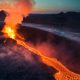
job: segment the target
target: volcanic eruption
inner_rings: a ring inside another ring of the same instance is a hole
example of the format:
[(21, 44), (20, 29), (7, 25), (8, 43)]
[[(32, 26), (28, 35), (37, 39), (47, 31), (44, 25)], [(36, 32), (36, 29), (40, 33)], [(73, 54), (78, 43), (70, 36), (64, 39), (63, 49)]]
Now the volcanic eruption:
[(33, 54), (38, 55), (43, 63), (51, 67), (56, 69), (57, 71), (57, 72), (54, 76), (52, 73), (53, 77), (55, 77), (56, 80), (80, 80), (80, 75), (73, 72), (68, 69), (60, 62), (55, 58), (51, 58), (44, 55), (43, 54), (43, 53), (33, 47), (29, 46), (27, 42), (25, 42), (25, 39), (18, 34), (17, 31), (17, 26), (19, 23), (20, 25), (23, 19), (23, 17), (28, 16), (29, 12), (30, 13), (32, 9), (32, 7), (34, 4), (33, 0), (0, 0), (0, 10), (4, 10), (5, 11), (7, 16), (6, 15), (5, 21), (5, 25), (2, 31), (5, 35), (6, 33), (6, 38), (10, 38), (16, 41), (17, 44), (22, 46), (24, 47), (33, 53)]

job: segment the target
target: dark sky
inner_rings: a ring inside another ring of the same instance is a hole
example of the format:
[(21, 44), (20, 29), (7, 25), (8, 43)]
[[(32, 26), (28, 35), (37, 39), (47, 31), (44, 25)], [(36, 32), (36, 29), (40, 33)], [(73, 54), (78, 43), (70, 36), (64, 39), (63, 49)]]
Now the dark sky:
[(64, 12), (69, 11), (78, 11), (79, 13), (80, 9), (80, 0), (35, 0), (35, 5), (33, 11), (33, 12), (38, 13), (54, 13), (64, 11)]

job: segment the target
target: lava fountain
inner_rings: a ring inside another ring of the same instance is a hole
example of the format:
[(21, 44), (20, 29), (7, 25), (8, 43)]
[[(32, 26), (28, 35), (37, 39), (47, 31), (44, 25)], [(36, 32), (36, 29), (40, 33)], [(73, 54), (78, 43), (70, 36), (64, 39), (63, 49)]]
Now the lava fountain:
[[(44, 56), (43, 53), (33, 47), (29, 46), (27, 42), (25, 42), (23, 38), (17, 33), (17, 24), (21, 23), (21, 22), (24, 16), (25, 17), (27, 15), (28, 15), (32, 8), (32, 4), (33, 4), (32, 0), (1, 0), (0, 3), (0, 10), (5, 10), (7, 14), (7, 17), (5, 19), (5, 23), (6, 23), (2, 31), (4, 33), (8, 36), (5, 36), (12, 39), (14, 39), (17, 43), (18, 44), (25, 47), (26, 48), (32, 52), (40, 57), (43, 63), (47, 65), (53, 67), (51, 68), (55, 68), (58, 72), (54, 75), (52, 76), (55, 77), (56, 80), (80, 80), (80, 75), (73, 72), (68, 69), (60, 62), (55, 58), (52, 58)], [(17, 8), (15, 7), (16, 5), (17, 7)]]

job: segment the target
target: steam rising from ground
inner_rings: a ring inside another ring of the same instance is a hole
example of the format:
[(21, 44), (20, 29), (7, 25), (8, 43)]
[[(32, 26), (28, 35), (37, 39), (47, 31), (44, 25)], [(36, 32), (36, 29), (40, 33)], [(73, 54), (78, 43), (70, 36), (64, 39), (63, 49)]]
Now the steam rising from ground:
[(26, 49), (23, 47), (19, 45), (13, 43), (9, 41), (10, 42), (7, 42), (4, 46), (0, 44), (0, 80), (56, 80), (54, 79), (53, 78), (52, 73), (52, 69), (47, 66), (46, 65), (41, 63), (42, 62), (38, 60), (38, 56), (37, 55), (33, 55), (32, 52), (31, 52), (27, 49)]
[[(31, 52), (24, 48), (24, 47), (16, 45), (15, 43), (15, 45), (11, 44), (7, 44), (7, 46), (0, 46), (0, 59), (3, 58), (7, 57), (8, 56), (20, 55), (21, 56), (27, 61), (34, 63), (34, 60), (33, 60)], [(18, 59), (17, 57), (16, 60)], [(12, 49), (12, 47), (13, 47), (13, 48)], [(27, 53), (28, 53), (28, 54), (27, 55)]]
[(0, 11), (3, 10), (6, 12), (7, 16), (5, 20), (6, 24), (10, 24), (8, 25), (12, 24), (10, 25), (15, 25), (19, 23), (21, 23), (21, 22), (23, 19), (23, 17), (28, 16), (29, 13), (31, 12), (33, 4), (33, 0), (0, 0)]

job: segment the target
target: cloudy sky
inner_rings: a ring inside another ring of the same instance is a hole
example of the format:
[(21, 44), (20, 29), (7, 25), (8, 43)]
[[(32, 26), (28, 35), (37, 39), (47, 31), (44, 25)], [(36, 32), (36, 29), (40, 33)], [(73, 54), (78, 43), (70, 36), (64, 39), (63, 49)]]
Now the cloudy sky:
[(64, 11), (64, 12), (69, 11), (78, 11), (79, 13), (80, 9), (80, 0), (35, 0), (35, 5), (33, 11), (33, 12), (38, 13), (54, 13)]

